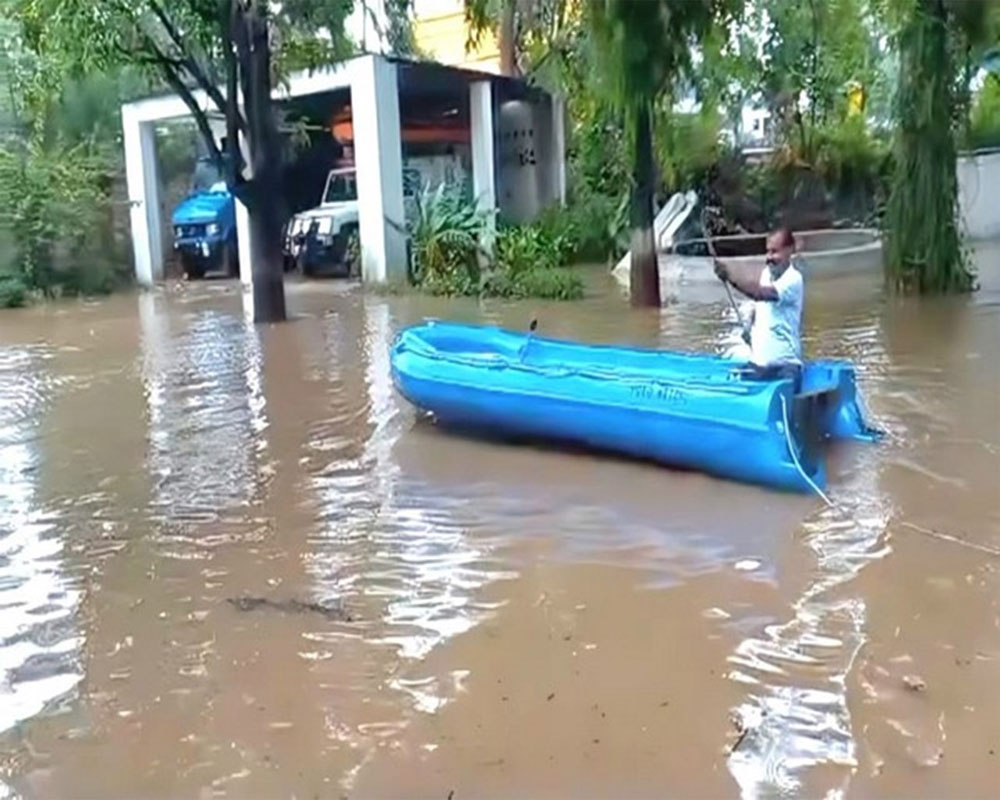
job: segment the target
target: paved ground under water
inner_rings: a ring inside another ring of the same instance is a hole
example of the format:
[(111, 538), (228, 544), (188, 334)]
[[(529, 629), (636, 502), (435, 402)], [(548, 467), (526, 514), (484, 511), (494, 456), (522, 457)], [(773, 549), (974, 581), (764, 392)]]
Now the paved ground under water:
[(288, 284), (292, 322), (274, 327), (248, 325), (236, 284), (211, 282), (0, 314), (0, 798), (285, 797), (553, 797), (996, 796), (1000, 773), (1000, 250), (980, 253), (983, 289), (973, 297), (921, 301), (886, 299), (876, 279), (813, 280), (808, 287), (805, 342), (809, 354), (853, 358), (872, 417), (889, 432), (881, 446), (844, 446), (831, 455), (832, 510), (813, 497), (796, 496), (619, 460), (459, 439), (421, 422), (391, 387), (387, 348), (396, 329), (429, 315), (525, 326), (537, 314), (544, 334), (685, 349), (719, 349), (732, 339), (725, 295), (717, 284), (682, 290), (660, 313), (631, 311), (603, 271), (589, 275), (589, 299), (577, 304), (489, 304), (368, 295), (340, 283)]

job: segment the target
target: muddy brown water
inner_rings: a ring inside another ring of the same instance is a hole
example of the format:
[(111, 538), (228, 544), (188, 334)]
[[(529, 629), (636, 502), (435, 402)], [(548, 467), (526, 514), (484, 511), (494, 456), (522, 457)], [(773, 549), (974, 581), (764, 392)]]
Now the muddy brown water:
[(686, 349), (719, 349), (733, 340), (725, 295), (715, 286), (692, 288), (657, 314), (629, 310), (605, 272), (589, 274), (589, 298), (577, 304), (489, 304), (375, 297), (338, 283), (289, 284), (290, 323), (271, 327), (248, 325), (236, 285), (213, 282), (0, 314), (0, 798), (122, 797), (553, 797), (996, 796), (1000, 773), (1000, 250), (980, 251), (983, 289), (970, 299), (891, 300), (868, 278), (810, 283), (805, 336), (808, 353), (853, 358), (872, 417), (889, 432), (882, 445), (841, 447), (831, 455), (831, 492), (838, 505), (616, 459), (457, 438), (421, 421), (392, 388), (387, 351), (394, 331), (427, 315), (525, 326), (537, 314), (543, 334)]

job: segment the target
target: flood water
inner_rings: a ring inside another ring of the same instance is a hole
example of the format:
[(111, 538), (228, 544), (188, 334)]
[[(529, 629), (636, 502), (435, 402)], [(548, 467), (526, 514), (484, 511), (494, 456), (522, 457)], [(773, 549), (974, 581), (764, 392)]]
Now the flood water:
[(694, 350), (718, 350), (731, 339), (725, 294), (716, 284), (683, 291), (659, 313), (631, 311), (604, 272), (589, 275), (589, 298), (579, 303), (490, 304), (369, 295), (339, 283), (288, 284), (291, 323), (275, 326), (248, 325), (237, 285), (211, 282), (0, 314), (0, 798), (228, 797), (555, 797), (996, 796), (1000, 770), (1000, 250), (979, 253), (983, 289), (973, 297), (921, 301), (884, 298), (876, 279), (811, 280), (806, 298), (806, 352), (853, 359), (871, 416), (888, 433), (881, 445), (845, 445), (830, 456), (831, 509), (818, 500), (610, 458), (461, 439), (418, 419), (390, 382), (388, 348), (395, 331), (428, 315), (525, 327), (537, 315), (541, 334)]

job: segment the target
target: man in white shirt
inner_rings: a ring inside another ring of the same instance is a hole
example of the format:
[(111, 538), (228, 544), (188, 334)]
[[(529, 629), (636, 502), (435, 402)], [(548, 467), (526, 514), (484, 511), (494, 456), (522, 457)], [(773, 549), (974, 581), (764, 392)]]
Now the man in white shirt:
[(766, 265), (757, 278), (738, 274), (716, 259), (715, 270), (718, 276), (754, 301), (752, 322), (750, 334), (751, 370), (756, 377), (765, 378), (792, 377), (798, 385), (802, 365), (801, 352), (801, 321), (804, 291), (803, 277), (791, 262), (796, 247), (794, 237), (789, 229), (782, 227), (767, 237)]

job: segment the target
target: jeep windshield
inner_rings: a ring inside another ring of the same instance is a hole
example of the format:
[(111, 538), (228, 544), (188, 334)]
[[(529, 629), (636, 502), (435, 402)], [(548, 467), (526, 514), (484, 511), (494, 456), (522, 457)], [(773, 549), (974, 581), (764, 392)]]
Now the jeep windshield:
[(214, 192), (221, 192), (226, 190), (225, 182), (213, 160), (205, 159), (199, 159), (195, 166), (192, 178), (191, 193)]
[(357, 185), (354, 171), (346, 173), (331, 173), (328, 179), (323, 201), (325, 203), (339, 203), (357, 201)]

